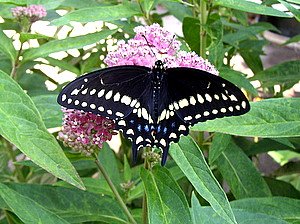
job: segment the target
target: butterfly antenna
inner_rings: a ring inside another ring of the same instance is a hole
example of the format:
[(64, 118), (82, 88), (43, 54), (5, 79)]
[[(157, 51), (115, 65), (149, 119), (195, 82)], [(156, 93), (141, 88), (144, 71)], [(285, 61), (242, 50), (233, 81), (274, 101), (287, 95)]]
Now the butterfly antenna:
[(150, 50), (153, 54), (155, 57), (155, 54), (151, 47), (151, 46), (147, 39), (144, 35), (142, 35), (145, 40), (146, 41), (148, 46)]

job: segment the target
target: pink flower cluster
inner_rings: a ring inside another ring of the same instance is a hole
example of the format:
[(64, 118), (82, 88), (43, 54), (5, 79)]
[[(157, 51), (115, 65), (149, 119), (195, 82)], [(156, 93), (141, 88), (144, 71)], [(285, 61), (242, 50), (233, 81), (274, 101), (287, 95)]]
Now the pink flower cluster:
[(126, 43), (123, 39), (117, 43), (117, 50), (108, 53), (104, 61), (108, 66), (129, 65), (140, 65), (149, 67), (153, 67), (156, 60), (158, 60), (157, 56), (161, 55), (163, 61), (167, 67), (188, 67), (195, 68), (206, 71), (212, 74), (218, 75), (219, 73), (211, 63), (199, 56), (194, 52), (179, 51), (181, 44), (180, 42), (176, 40), (176, 36), (167, 31), (158, 24), (153, 24), (149, 26), (139, 26), (134, 29), (136, 34), (134, 38), (130, 40)]
[(90, 113), (80, 111), (78, 110), (61, 108), (64, 114), (62, 131), (58, 133), (58, 139), (62, 141), (65, 145), (70, 147), (77, 151), (79, 151), (89, 155), (94, 152), (97, 147), (102, 148), (102, 144), (106, 141), (111, 140), (112, 135), (116, 134), (113, 130), (115, 126), (114, 122), (103, 117)]
[(31, 5), (27, 7), (16, 7), (11, 9), (13, 16), (18, 19), (25, 17), (29, 18), (32, 23), (41, 19), (47, 15), (46, 9), (41, 5)]

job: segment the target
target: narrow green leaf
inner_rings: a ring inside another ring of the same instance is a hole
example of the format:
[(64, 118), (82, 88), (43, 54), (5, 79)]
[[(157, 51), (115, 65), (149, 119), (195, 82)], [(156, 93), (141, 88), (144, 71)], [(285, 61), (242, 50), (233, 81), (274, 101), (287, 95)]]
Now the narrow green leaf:
[(157, 0), (143, 0), (143, 3), (144, 7), (143, 7), (146, 12), (149, 13), (153, 7), (154, 7), (157, 2)]
[(141, 170), (141, 175), (146, 193), (147, 199), (148, 214), (149, 224), (166, 223), (172, 223), (176, 224), (185, 223), (191, 223), (191, 218), (187, 201), (184, 194), (176, 182), (166, 168), (156, 166), (150, 171), (143, 168)]
[(300, 136), (300, 99), (296, 98), (278, 98), (274, 99), (269, 99), (253, 103), (251, 103), (251, 110), (245, 115), (234, 117), (228, 117), (199, 123), (192, 127), (192, 130), (202, 131), (219, 132), (234, 135), (247, 136), (268, 137), (272, 138), (285, 137), (295, 137)]
[(130, 166), (127, 159), (127, 157), (124, 153), (124, 178), (125, 182), (131, 181), (132, 175)]
[(85, 189), (76, 171), (64, 154), (61, 148), (54, 137), (50, 134), (48, 132), (36, 107), (28, 95), (24, 93), (20, 86), (4, 72), (0, 71), (0, 134), (17, 147), (35, 163), (54, 175), (55, 176), (64, 180), (82, 189)]
[(287, 197), (291, 198), (300, 199), (300, 191), (299, 191), (291, 184), (287, 182), (275, 179), (268, 177), (264, 177), (264, 179), (268, 185), (271, 191), (273, 196), (280, 196)]
[(67, 70), (76, 74), (76, 75), (80, 75), (80, 73), (79, 69), (74, 66), (69, 62), (61, 60), (59, 60), (49, 57), (44, 58), (49, 62), (50, 65), (56, 66), (64, 70)]
[(229, 223), (236, 223), (234, 216), (225, 193), (213, 175), (205, 160), (205, 159), (201, 151), (191, 137), (181, 137), (180, 142), (176, 144), (172, 144), (170, 149), (170, 153), (172, 157), (195, 188), (198, 193), (206, 200), (208, 201), (216, 212), (218, 214), (223, 217)]
[(293, 37), (292, 37), (285, 42), (284, 45), (290, 44), (291, 43), (300, 42), (300, 34), (298, 35), (297, 35)]
[[(82, 223), (96, 221), (115, 224), (127, 224), (126, 216), (114, 198), (88, 192), (73, 188), (69, 188), (45, 185), (23, 184), (14, 184), (8, 184), (7, 186), (24, 197), (29, 198), (67, 221), (71, 223)], [(0, 208), (6, 209), (7, 205), (2, 201), (0, 196)], [(35, 224), (39, 222), (31, 222)]]
[(46, 43), (37, 48), (32, 48), (25, 51), (23, 55), (23, 62), (41, 57), (47, 56), (51, 53), (62, 51), (64, 51), (75, 48), (78, 49), (90, 44), (96, 43), (96, 42), (106, 38), (110, 35), (114, 34), (117, 30), (102, 30), (102, 31), (85, 35), (84, 36), (70, 37), (60, 40), (54, 40)]
[(41, 34), (25, 33), (20, 33), (20, 41), (23, 42), (33, 39), (45, 39), (50, 40), (55, 38), (47, 36)]
[(47, 95), (41, 95), (33, 97), (32, 96), (32, 100), (40, 113), (46, 127), (49, 128), (59, 127), (62, 126), (62, 120), (63, 114), (62, 114), (60, 105), (58, 105), (56, 99), (57, 99), (57, 95), (51, 94)]
[(17, 55), (17, 53), (12, 43), (12, 40), (5, 35), (2, 29), (0, 29), (0, 51), (2, 51), (13, 63), (16, 59)]
[(281, 4), (285, 6), (294, 16), (299, 23), (300, 21), (300, 13), (299, 9), (294, 8), (292, 5), (284, 1), (280, 0), (278, 0)]
[(242, 209), (248, 211), (248, 212), (261, 213), (274, 216), (278, 218), (283, 219), (287, 221), (290, 220), (297, 220), (299, 221), (294, 223), (299, 223), (300, 219), (300, 200), (282, 197), (268, 197), (266, 198), (251, 198), (233, 201), (232, 200), (231, 204), (233, 208)]
[(220, 5), (226, 7), (231, 8), (242, 11), (253, 13), (257, 14), (274, 16), (281, 17), (285, 17), (287, 18), (292, 17), (292, 16), (268, 6), (262, 5), (252, 2), (244, 0), (216, 0), (215, 3), (216, 5)]
[(244, 89), (249, 92), (255, 96), (259, 95), (258, 94), (257, 90), (254, 88), (250, 82), (243, 73), (237, 71), (224, 67), (223, 67), (219, 69), (220, 75), (223, 78), (233, 83), (239, 87)]
[(258, 171), (256, 169), (251, 161), (233, 141), (230, 141), (225, 150), (223, 150), (221, 154), (216, 161), (216, 164), (223, 177), (226, 181), (230, 187), (231, 191), (236, 199), (251, 197), (262, 197), (271, 196), (270, 190)]
[(201, 210), (201, 205), (198, 200), (194, 192), (192, 192), (191, 204), (191, 208), (190, 211), (191, 209), (192, 223), (195, 224), (199, 224), (199, 220), (202, 220), (203, 215)]
[(192, 9), (190, 7), (186, 7), (186, 6), (178, 2), (174, 1), (170, 1), (160, 0), (159, 2), (168, 9), (169, 13), (174, 16), (179, 20), (182, 22), (183, 21), (185, 17), (192, 17), (193, 15)]
[(53, 213), (44, 207), (28, 197), (22, 195), (3, 184), (0, 183), (0, 195), (5, 202), (12, 211), (25, 223), (36, 223), (59, 224), (65, 224), (70, 223)]
[(200, 30), (200, 24), (199, 19), (198, 19), (191, 17), (185, 17), (183, 21), (183, 32), (185, 40), (188, 44), (191, 50), (194, 51), (199, 54), (200, 52), (200, 34), (199, 36)]
[(59, 26), (68, 24), (72, 21), (82, 22), (83, 23), (97, 21), (112, 21), (130, 17), (135, 15), (140, 14), (138, 7), (134, 7), (129, 4), (118, 4), (120, 5), (106, 6), (101, 6), (89, 8), (83, 8), (69, 13), (65, 15), (60, 18), (56, 19), (51, 22), (51, 25)]
[(293, 61), (289, 61), (278, 64), (265, 70), (260, 72), (250, 79), (253, 80), (258, 80), (260, 81), (262, 86), (265, 87), (272, 87), (277, 84), (282, 85), (288, 85), (288, 86), (296, 84), (300, 79), (300, 60), (297, 60)]
[(289, 2), (297, 4), (300, 4), (300, 0), (286, 0)]

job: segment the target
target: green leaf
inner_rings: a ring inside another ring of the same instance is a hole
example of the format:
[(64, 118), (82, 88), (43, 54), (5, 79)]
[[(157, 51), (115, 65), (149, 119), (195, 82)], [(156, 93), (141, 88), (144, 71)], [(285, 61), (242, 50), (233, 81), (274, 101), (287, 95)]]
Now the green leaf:
[(284, 44), (285, 45), (292, 43), (299, 42), (300, 40), (300, 34), (295, 36), (294, 36), (287, 40)]
[(259, 95), (258, 94), (257, 90), (254, 88), (250, 82), (243, 73), (230, 69), (226, 67), (223, 67), (219, 69), (220, 75), (223, 78), (231, 82), (237, 86), (244, 89), (255, 96)]
[(20, 33), (20, 40), (23, 44), (26, 41), (33, 39), (45, 39), (50, 40), (55, 38), (47, 36), (41, 34), (25, 33)]
[(80, 75), (80, 73), (79, 69), (74, 66), (69, 62), (63, 60), (59, 60), (49, 57), (44, 58), (49, 62), (50, 65), (56, 66), (64, 70), (67, 70), (76, 74), (76, 75)]
[(143, 6), (145, 7), (143, 7), (147, 14), (149, 14), (152, 8), (156, 5), (158, 0), (143, 0)]
[(58, 95), (54, 95), (48, 94), (50, 95), (41, 95), (33, 97), (32, 96), (32, 100), (37, 108), (42, 117), (43, 120), (46, 127), (49, 128), (59, 127), (62, 126), (62, 122), (63, 112), (62, 114), (61, 109), (60, 105), (58, 105), (56, 100), (57, 96)]
[(12, 211), (25, 223), (36, 223), (59, 224), (65, 224), (70, 223), (55, 214), (51, 212), (47, 209), (33, 200), (27, 197), (22, 195), (3, 184), (0, 183), (0, 195), (5, 202)]
[(48, 132), (36, 107), (28, 95), (24, 93), (24, 92), (18, 84), (6, 74), (0, 71), (0, 134), (17, 147), (35, 163), (54, 175), (55, 176), (64, 180), (77, 187), (84, 189), (84, 187), (76, 171), (64, 154), (61, 148), (54, 137), (50, 134)]
[(54, 40), (46, 43), (37, 48), (32, 48), (25, 51), (23, 55), (23, 59), (22, 63), (26, 61), (35, 59), (39, 57), (47, 56), (51, 53), (62, 51), (66, 51), (67, 50), (76, 48), (77, 49), (81, 48), (87, 45), (89, 45), (106, 38), (110, 35), (114, 34), (117, 30), (102, 30), (102, 31), (85, 35), (81, 36), (74, 37), (70, 37), (60, 40)]
[(251, 103), (251, 110), (247, 114), (240, 116), (223, 118), (199, 123), (190, 129), (200, 131), (219, 132), (233, 135), (263, 137), (275, 138), (282, 137), (295, 137), (300, 136), (300, 99), (296, 98), (277, 98), (275, 99), (268, 99), (253, 103)]
[(148, 214), (149, 224), (166, 223), (191, 223), (191, 218), (187, 201), (184, 194), (176, 182), (166, 168), (157, 166), (150, 171), (143, 168), (141, 170), (141, 175), (146, 193), (147, 200)]
[(212, 165), (219, 157), (222, 153), (222, 152), (226, 150), (231, 141), (231, 136), (229, 135), (224, 134), (220, 133), (215, 133), (211, 146), (209, 150), (209, 164)]
[(257, 14), (274, 16), (281, 17), (285, 17), (287, 18), (292, 17), (292, 16), (268, 6), (262, 5), (252, 2), (244, 0), (215, 0), (215, 4), (218, 5), (226, 7), (231, 8), (242, 11), (253, 13)]
[(176, 2), (161, 0), (159, 2), (159, 3), (166, 7), (171, 15), (175, 16), (176, 18), (182, 22), (183, 21), (185, 17), (192, 17), (193, 15), (192, 9), (190, 7), (186, 7), (186, 6), (180, 3)]
[(277, 30), (274, 26), (269, 23), (264, 23), (260, 22), (262, 23), (257, 23), (253, 25), (246, 27), (235, 32), (224, 35), (223, 40), (225, 42), (232, 45), (237, 44), (237, 42), (240, 42), (248, 39), (255, 36), (260, 33), (267, 30), (272, 30), (277, 31)]
[(170, 153), (172, 157), (194, 187), (201, 196), (210, 203), (214, 210), (221, 216), (229, 223), (236, 223), (235, 219), (225, 193), (213, 175), (205, 160), (205, 159), (201, 151), (191, 137), (181, 137), (180, 142), (176, 144), (171, 145)]
[(252, 198), (233, 201), (232, 200), (231, 204), (233, 208), (242, 209), (248, 211), (248, 212), (261, 213), (274, 216), (278, 218), (286, 220), (286, 221), (291, 220), (298, 220), (298, 224), (300, 220), (300, 200), (282, 197), (268, 197), (266, 198)]
[(300, 4), (300, 0), (286, 0), (289, 2), (297, 4)]
[(282, 196), (292, 198), (300, 199), (300, 191), (299, 191), (291, 184), (287, 182), (275, 179), (268, 177), (264, 177), (264, 179), (268, 185), (271, 191), (273, 196)]
[(185, 17), (183, 21), (183, 32), (185, 40), (188, 44), (191, 50), (196, 52), (198, 55), (200, 51), (200, 34), (199, 36), (200, 30), (200, 24), (199, 19), (198, 19), (191, 17)]
[(124, 153), (124, 181), (126, 182), (131, 181), (132, 177), (132, 174), (130, 166), (127, 159), (127, 157)]
[(286, 85), (290, 86), (294, 84), (299, 83), (298, 82), (300, 78), (300, 60), (295, 60), (297, 61), (289, 61), (278, 64), (272, 67), (260, 72), (250, 79), (253, 80), (258, 80), (260, 81), (262, 86), (265, 87), (272, 87), (277, 84), (282, 85)]
[[(8, 184), (8, 187), (24, 197), (27, 197), (64, 219), (71, 223), (81, 223), (95, 221), (116, 224), (124, 224), (128, 223), (126, 220), (126, 216), (121, 209), (115, 199), (110, 197), (96, 194), (76, 189), (45, 185), (21, 184)], [(0, 196), (0, 208), (7, 209), (7, 204), (2, 202)], [(37, 221), (32, 223), (38, 223)]]
[(98, 155), (98, 157), (101, 163), (104, 167), (107, 173), (109, 173), (110, 177), (112, 181), (119, 190), (120, 188), (120, 184), (122, 181), (120, 173), (118, 166), (118, 162), (115, 156), (115, 154), (113, 150), (111, 149), (107, 143), (104, 143), (103, 146)]
[(101, 6), (89, 8), (85, 8), (74, 11), (69, 13), (65, 15), (60, 18), (56, 19), (51, 22), (51, 25), (60, 26), (68, 24), (72, 21), (82, 22), (83, 23), (97, 21), (108, 21), (106, 22), (117, 20), (124, 18), (127, 18), (140, 14), (140, 10), (136, 10), (139, 8), (134, 7), (129, 4), (118, 4), (120, 5), (106, 6)]
[(0, 29), (0, 51), (2, 51), (13, 63), (16, 59), (17, 55), (17, 53), (12, 43), (12, 40), (5, 35), (2, 29)]
[(284, 1), (280, 0), (278, 0), (281, 4), (285, 6), (294, 16), (297, 21), (300, 22), (300, 13), (299, 9), (297, 9), (290, 4)]
[(232, 140), (227, 145), (226, 149), (222, 151), (220, 155), (216, 161), (216, 164), (223, 177), (226, 181), (230, 187), (231, 191), (236, 199), (251, 197), (262, 197), (271, 196), (270, 190), (258, 171), (257, 171), (252, 162)]

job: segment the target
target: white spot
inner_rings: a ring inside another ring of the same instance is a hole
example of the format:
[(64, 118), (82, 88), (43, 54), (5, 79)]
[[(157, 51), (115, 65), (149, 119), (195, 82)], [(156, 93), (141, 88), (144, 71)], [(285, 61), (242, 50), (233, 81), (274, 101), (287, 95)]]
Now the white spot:
[(120, 99), (120, 94), (118, 93), (116, 93), (113, 98), (114, 101), (119, 101)]
[(70, 97), (67, 102), (69, 105), (72, 101), (72, 99)]
[(86, 89), (85, 89), (80, 93), (84, 95), (87, 93), (88, 89), (87, 87)]
[(91, 109), (95, 109), (96, 107), (96, 105), (95, 104), (91, 104), (90, 107)]
[(170, 104), (169, 106), (169, 110), (173, 110), (174, 108), (173, 104)]
[(98, 98), (102, 97), (104, 95), (105, 91), (103, 88), (100, 92), (99, 90), (98, 97)]
[(173, 103), (175, 110), (178, 110), (179, 108), (179, 106), (177, 102), (175, 102)]
[(187, 99), (183, 99), (178, 102), (181, 109), (182, 108), (188, 106), (189, 104)]
[(170, 116), (174, 116), (175, 115), (174, 111), (170, 111)]
[(149, 124), (152, 124), (153, 122), (153, 121), (150, 115), (149, 118)]
[(195, 105), (196, 104), (196, 100), (192, 95), (190, 98), (190, 104)]
[(246, 102), (244, 101), (242, 101), (241, 105), (245, 110), (246, 106)]
[(223, 100), (227, 100), (228, 99), (227, 96), (225, 96), (222, 92), (222, 96)]
[(131, 98), (128, 96), (124, 95), (121, 99), (121, 103), (125, 103), (123, 104), (128, 105), (131, 103)]
[(195, 114), (195, 119), (198, 119), (202, 117), (200, 116), (202, 115), (198, 114), (196, 116)]
[(124, 115), (124, 114), (120, 112), (116, 112), (116, 114), (115, 112), (116, 116), (123, 117)]
[(142, 142), (143, 141), (143, 137), (141, 136), (139, 136), (136, 140), (136, 144), (138, 144)]
[(164, 120), (166, 115), (166, 109), (164, 109), (161, 114), (159, 118), (160, 121)]
[(86, 78), (85, 77), (84, 82), (88, 82), (88, 79)]
[(92, 89), (90, 92), (90, 95), (94, 95), (96, 93), (96, 89)]
[(120, 120), (118, 123), (118, 125), (122, 126), (126, 126), (126, 122), (124, 120)]
[(136, 108), (139, 108), (140, 107), (140, 103), (138, 101), (135, 105)]
[(128, 129), (126, 132), (126, 134), (130, 135), (134, 135), (134, 133), (133, 129)]
[(226, 113), (226, 108), (221, 108), (221, 110), (219, 110), (223, 113)]
[(217, 100), (219, 100), (219, 96), (216, 94), (215, 93), (214, 98)]
[(104, 107), (100, 106), (99, 108), (98, 106), (98, 110), (102, 112), (104, 111)]
[(110, 115), (112, 115), (112, 110), (107, 110), (107, 113)]
[(212, 111), (213, 114), (217, 114), (218, 112), (219, 111), (215, 109), (213, 110)]
[(134, 107), (137, 102), (137, 100), (135, 99), (131, 101), (130, 106), (130, 107)]
[(166, 147), (166, 143), (165, 139), (161, 139), (160, 142), (160, 144), (164, 146), (165, 147)]
[(205, 94), (205, 97), (207, 101), (211, 102), (212, 100), (211, 96), (209, 94)]
[(141, 108), (139, 108), (137, 114), (138, 117), (141, 117), (142, 116), (142, 112)]
[(79, 105), (79, 100), (75, 100), (74, 104), (77, 105)]
[(233, 107), (231, 105), (228, 109), (232, 112), (233, 111)]
[(71, 95), (78, 95), (79, 91), (78, 89), (74, 89), (71, 93)]
[(207, 88), (207, 89), (210, 88), (211, 82), (209, 82)]
[(234, 107), (238, 110), (240, 110), (240, 106), (238, 105), (237, 105)]
[(166, 119), (169, 119), (170, 113), (169, 109), (168, 111), (167, 109), (166, 115)]
[(234, 95), (230, 95), (230, 99), (233, 101), (237, 101), (237, 99)]
[(148, 120), (148, 114), (146, 109), (144, 108), (142, 108), (141, 111), (142, 115), (145, 120)]
[(201, 102), (201, 104), (204, 103), (204, 101), (203, 97), (199, 94), (197, 94), (197, 98), (200, 104)]
[(222, 83), (222, 87), (225, 87), (225, 85), (226, 84)]
[(183, 120), (187, 121), (192, 120), (192, 116), (188, 116), (183, 118), (185, 119)]
[(177, 138), (177, 137), (176, 133), (171, 133), (169, 136), (169, 138)]
[(205, 116), (209, 116), (210, 113), (208, 111), (204, 111), (203, 115)]
[(185, 131), (186, 129), (187, 128), (183, 125), (180, 125), (178, 130), (181, 131)]
[(151, 143), (151, 140), (147, 138), (146, 140), (145, 138), (145, 141)]
[(81, 103), (82, 107), (86, 107), (88, 105), (87, 102), (83, 102)]
[(107, 93), (105, 96), (105, 100), (106, 98), (107, 100), (111, 98), (113, 93), (113, 91), (111, 90), (108, 92)]
[(66, 99), (66, 94), (63, 94), (62, 97), (62, 101), (65, 101)]
[(133, 109), (133, 113), (137, 113), (137, 109)]

